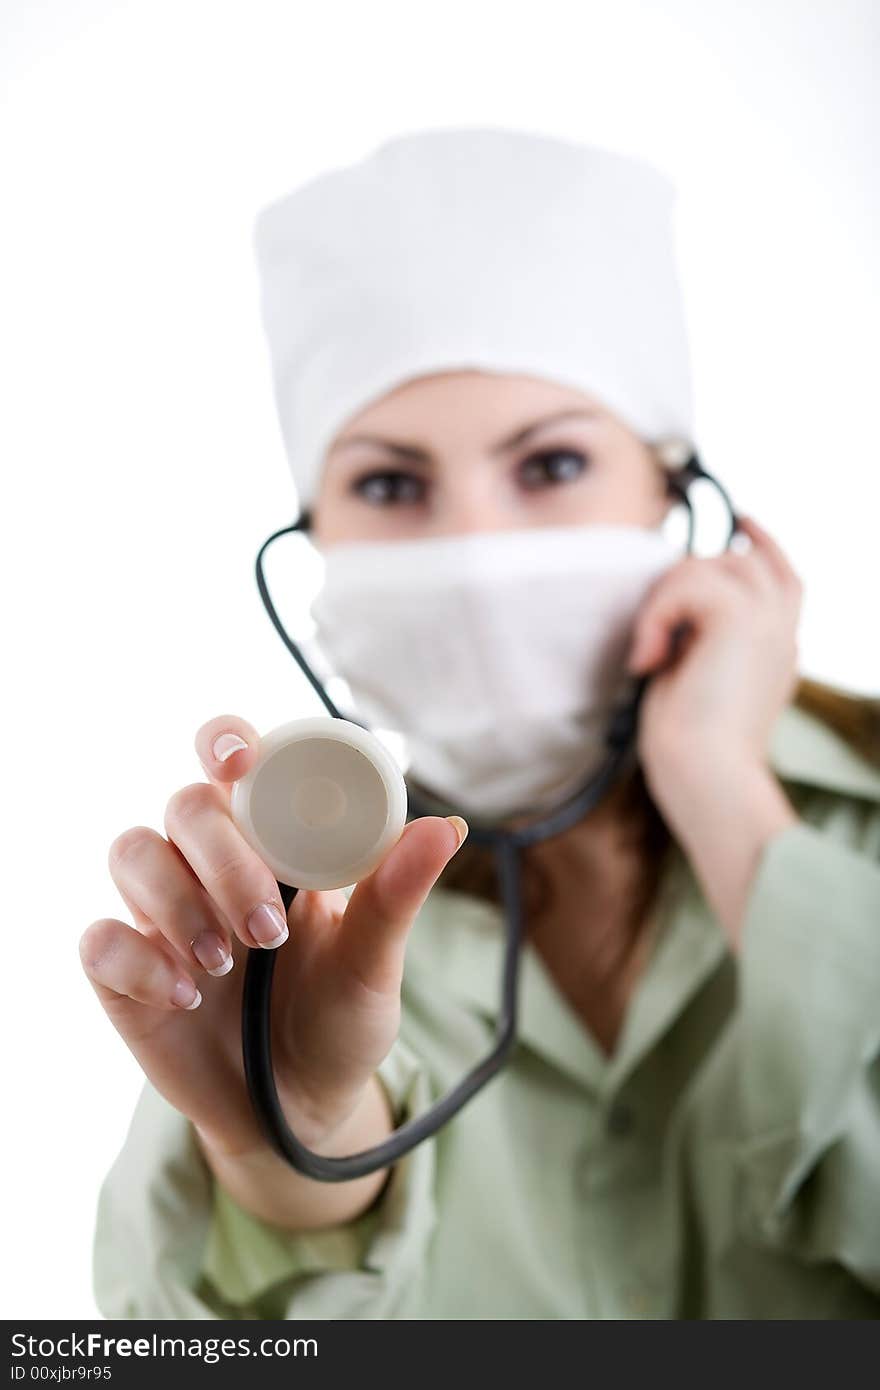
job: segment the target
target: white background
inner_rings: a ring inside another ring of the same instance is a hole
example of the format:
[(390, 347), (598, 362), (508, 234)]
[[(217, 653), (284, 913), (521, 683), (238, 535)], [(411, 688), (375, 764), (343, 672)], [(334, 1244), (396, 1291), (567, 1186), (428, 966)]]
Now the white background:
[[(3, 8), (2, 299), (4, 649), (5, 941), (4, 1317), (94, 1317), (90, 1269), (94, 1206), (100, 1180), (121, 1145), (141, 1082), (138, 1068), (103, 1014), (79, 966), (77, 940), (93, 919), (127, 914), (105, 866), (109, 842), (131, 824), (162, 826), (164, 805), (174, 789), (203, 776), (191, 744), (198, 725), (217, 713), (239, 712), (261, 729), (320, 708), (263, 614), (252, 574), (262, 538), (297, 511), (275, 421), (249, 241), (257, 207), (325, 168), (364, 156), (380, 139), (419, 126), (485, 122), (571, 136), (653, 159), (679, 182), (679, 239), (695, 363), (698, 434), (705, 462), (782, 542), (806, 583), (801, 669), (859, 691), (880, 689), (877, 631), (877, 258), (876, 94), (877, 7), (868, 0), (688, 0), (543, 3), (319, 3), (7, 0)], [(273, 546), (275, 584), (305, 595), (315, 576), (288, 538)]]

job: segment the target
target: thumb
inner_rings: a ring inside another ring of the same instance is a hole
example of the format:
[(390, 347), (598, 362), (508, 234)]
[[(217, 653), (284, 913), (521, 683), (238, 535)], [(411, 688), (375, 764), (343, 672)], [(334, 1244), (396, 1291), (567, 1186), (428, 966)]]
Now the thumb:
[(462, 817), (424, 816), (410, 823), (378, 867), (355, 886), (338, 929), (335, 945), (346, 963), (369, 988), (385, 993), (398, 988), (406, 938), (416, 916), (441, 872), (466, 837), (468, 828)]

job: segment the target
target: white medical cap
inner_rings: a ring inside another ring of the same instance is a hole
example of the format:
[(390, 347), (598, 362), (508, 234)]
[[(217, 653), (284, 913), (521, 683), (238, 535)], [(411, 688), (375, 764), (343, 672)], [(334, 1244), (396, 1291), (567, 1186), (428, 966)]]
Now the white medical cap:
[(493, 128), (428, 129), (387, 140), (364, 160), (319, 175), (258, 212), (253, 237), (281, 431), (302, 509), (314, 501), (327, 447), (349, 417), (407, 378), (442, 370), (480, 369), (548, 378), (591, 394), (645, 440), (692, 439), (692, 410), (688, 345), (677, 273), (672, 216), (676, 193), (666, 176), (642, 161), (553, 136)]

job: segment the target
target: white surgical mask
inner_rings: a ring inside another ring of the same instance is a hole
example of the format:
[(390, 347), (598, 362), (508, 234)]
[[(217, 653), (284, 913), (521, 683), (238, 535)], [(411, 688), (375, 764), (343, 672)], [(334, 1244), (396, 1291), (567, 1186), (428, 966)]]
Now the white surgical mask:
[(638, 611), (656, 579), (680, 558), (680, 552), (661, 531), (629, 525), (586, 525), (530, 528), (389, 542), (345, 542), (326, 549), (324, 585), (310, 606), (317, 647), (351, 691), (357, 719), (404, 737), (410, 776), (454, 810), (491, 820), (548, 810), (597, 770), (607, 755), (603, 739), (613, 710), (634, 686), (625, 669)]

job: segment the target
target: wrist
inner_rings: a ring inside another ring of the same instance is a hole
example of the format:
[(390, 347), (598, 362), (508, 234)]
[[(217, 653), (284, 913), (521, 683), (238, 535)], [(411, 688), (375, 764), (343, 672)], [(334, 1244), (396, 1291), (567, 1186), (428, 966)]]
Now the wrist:
[[(194, 1124), (197, 1140), (203, 1151), (205, 1162), (216, 1181), (241, 1208), (283, 1230), (294, 1232), (341, 1224), (352, 1220), (367, 1211), (380, 1195), (390, 1174), (389, 1167), (343, 1182), (324, 1182), (302, 1175), (266, 1142), (236, 1153), (215, 1143)], [(394, 1126), (386, 1093), (375, 1075), (364, 1090), (362, 1101), (345, 1122), (323, 1138), (305, 1137), (292, 1125), (298, 1139), (325, 1157), (338, 1157), (366, 1150), (386, 1138)]]
[[(279, 1097), (286, 1122), (298, 1141), (312, 1151), (326, 1157), (343, 1156), (351, 1151), (351, 1136), (362, 1132), (365, 1124), (375, 1126), (387, 1117), (389, 1133), (394, 1127), (386, 1092), (374, 1073), (349, 1106), (334, 1120), (311, 1118), (305, 1110), (293, 1105), (279, 1086)], [(193, 1121), (193, 1126), (202, 1149), (209, 1158), (218, 1164), (252, 1167), (255, 1171), (280, 1164), (290, 1171), (294, 1171), (267, 1139), (259, 1138), (255, 1144), (244, 1147), (233, 1147)]]
[(715, 742), (681, 741), (644, 760), (643, 767), (649, 790), (672, 827), (686, 838), (699, 838), (709, 832), (716, 822), (729, 823), (745, 819), (754, 828), (770, 834), (798, 818), (771, 767), (751, 749), (742, 749), (729, 743)]
[(732, 945), (738, 945), (752, 884), (764, 850), (772, 839), (800, 820), (771, 769), (754, 758), (708, 750), (698, 759), (690, 749), (687, 757), (666, 765), (661, 775), (655, 766), (645, 778), (670, 828), (692, 864), (707, 899), (722, 924)]

